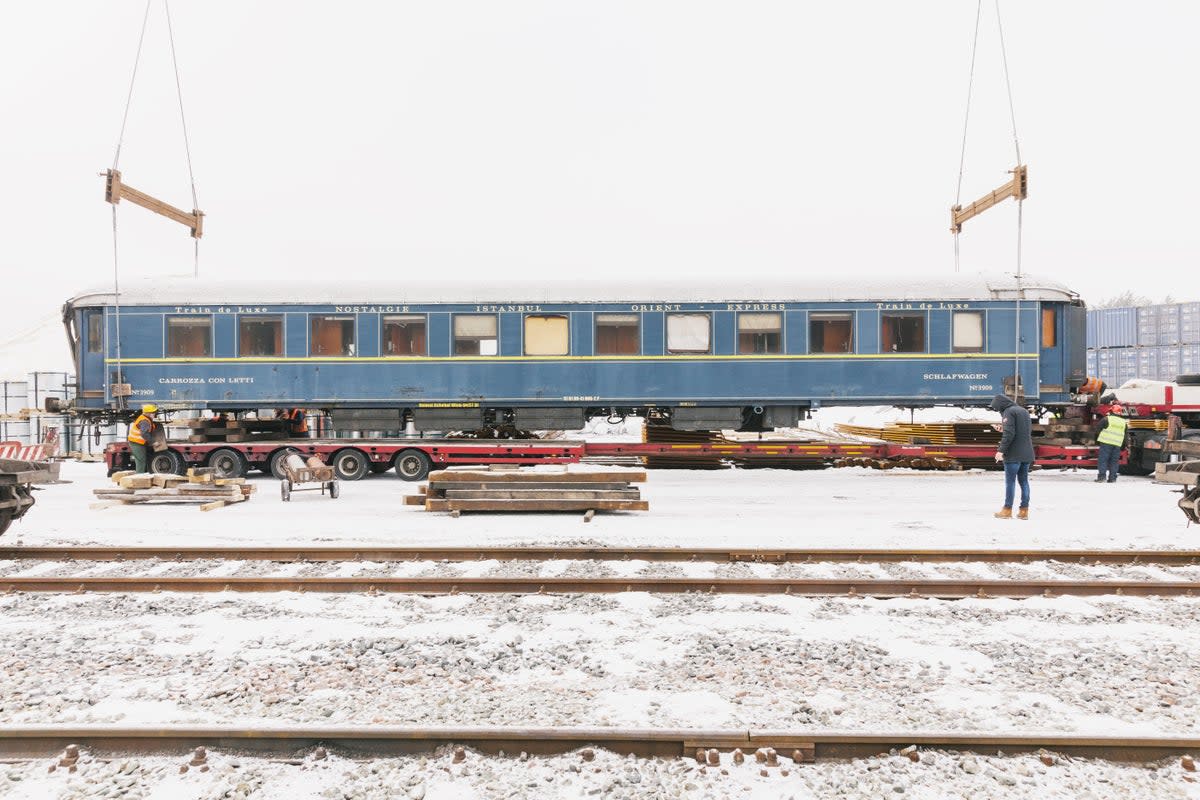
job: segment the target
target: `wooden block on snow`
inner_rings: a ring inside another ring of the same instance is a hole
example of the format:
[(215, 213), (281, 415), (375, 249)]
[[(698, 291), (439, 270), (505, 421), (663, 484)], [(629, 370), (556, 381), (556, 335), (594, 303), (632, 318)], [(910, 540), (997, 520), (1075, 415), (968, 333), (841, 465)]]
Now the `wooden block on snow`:
[(218, 501), (208, 502), (200, 505), (200, 509), (202, 512), (206, 512), (224, 507), (226, 504), (226, 500), (216, 500)]
[(241, 485), (245, 484), (245, 478), (239, 477), (237, 478), (222, 478), (214, 479), (213, 483), (218, 486), (237, 485)]
[(133, 475), (138, 474), (133, 470), (124, 470), (115, 472), (111, 477), (113, 483), (119, 483), (120, 479), (124, 477)]
[(144, 489), (151, 488), (153, 484), (150, 474), (132, 474), (120, 478), (118, 485), (123, 488), (132, 489)]

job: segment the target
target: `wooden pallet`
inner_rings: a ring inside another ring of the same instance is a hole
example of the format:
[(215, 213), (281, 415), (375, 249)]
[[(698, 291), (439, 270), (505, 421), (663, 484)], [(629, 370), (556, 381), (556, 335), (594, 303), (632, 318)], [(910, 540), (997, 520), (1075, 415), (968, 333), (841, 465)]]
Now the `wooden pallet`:
[(186, 476), (171, 474), (151, 474), (120, 471), (113, 474), (114, 487), (93, 490), (93, 494), (101, 501), (90, 506), (94, 511), (118, 505), (167, 504), (199, 504), (201, 511), (210, 511), (232, 504), (246, 501), (256, 491), (256, 487), (245, 483), (245, 478), (218, 479), (211, 468), (191, 468)]
[(427, 511), (450, 512), (454, 517), (465, 511), (583, 511), (588, 522), (596, 511), (649, 511), (649, 503), (641, 498), (639, 488), (630, 484), (646, 482), (646, 472), (584, 472), (533, 470), (524, 471), (510, 467), (488, 468), (453, 468), (431, 473), (428, 484), (418, 487), (418, 494), (405, 497), (405, 505), (422, 506)]

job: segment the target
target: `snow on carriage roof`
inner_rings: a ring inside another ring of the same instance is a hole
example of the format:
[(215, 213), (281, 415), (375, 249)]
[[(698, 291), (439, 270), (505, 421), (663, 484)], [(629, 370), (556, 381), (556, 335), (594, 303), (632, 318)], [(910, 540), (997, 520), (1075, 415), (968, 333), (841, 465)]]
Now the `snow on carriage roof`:
[[(765, 278), (722, 281), (631, 282), (627, 280), (607, 282), (592, 281), (550, 282), (546, 281), (456, 282), (371, 281), (303, 282), (219, 281), (194, 280), (148, 281), (125, 284), (120, 293), (121, 304), (158, 306), (204, 304), (227, 305), (268, 304), (321, 305), (459, 303), (551, 304), (556, 303), (660, 303), (835, 301), (935, 301), (1013, 299), (1019, 287), (1021, 300), (1077, 300), (1078, 294), (1059, 282), (1034, 276), (995, 275), (916, 277), (909, 279), (826, 281)], [(111, 288), (82, 293), (68, 301), (68, 306), (110, 305), (114, 300)]]

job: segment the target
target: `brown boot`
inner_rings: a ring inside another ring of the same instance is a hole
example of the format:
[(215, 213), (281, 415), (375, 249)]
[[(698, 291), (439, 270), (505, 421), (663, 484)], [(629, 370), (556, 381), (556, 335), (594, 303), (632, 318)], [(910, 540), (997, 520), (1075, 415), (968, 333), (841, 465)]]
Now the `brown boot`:
[(1000, 511), (995, 513), (993, 517), (1000, 519), (1012, 519), (1012, 509), (1008, 506), (1004, 506)]
[(1023, 507), (1018, 510), (1017, 518), (1023, 520), (1029, 520), (1029, 511), (1027, 507)]

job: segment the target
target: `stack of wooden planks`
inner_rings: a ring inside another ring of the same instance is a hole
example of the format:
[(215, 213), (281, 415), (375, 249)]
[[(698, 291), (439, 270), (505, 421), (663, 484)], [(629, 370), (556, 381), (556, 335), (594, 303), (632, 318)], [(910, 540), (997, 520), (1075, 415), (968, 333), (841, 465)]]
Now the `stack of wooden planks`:
[(212, 468), (190, 468), (186, 476), (171, 474), (152, 474), (121, 471), (113, 474), (114, 487), (92, 490), (101, 501), (90, 506), (96, 510), (119, 504), (158, 504), (181, 503), (200, 504), (200, 511), (209, 511), (246, 500), (256, 491), (256, 487), (245, 483), (245, 478), (216, 478)]
[(912, 444), (954, 445), (958, 444), (993, 445), (1000, 441), (1000, 433), (994, 429), (990, 423), (982, 422), (949, 422), (947, 423), (890, 423), (883, 427), (873, 427), (839, 423), (834, 427), (841, 432), (895, 443)]
[(404, 504), (422, 506), (428, 511), (447, 511), (456, 516), (465, 511), (583, 511), (588, 521), (596, 511), (647, 511), (650, 507), (633, 484), (646, 482), (646, 472), (576, 471), (523, 470), (513, 467), (489, 467), (453, 468), (430, 473), (427, 485), (418, 486), (419, 494), (406, 496)]
[(219, 441), (234, 443), (261, 440), (274, 440), (286, 438), (288, 433), (288, 422), (282, 419), (230, 419), (223, 421), (201, 418), (193, 418), (180, 421), (179, 425), (188, 428), (190, 432), (188, 439), (189, 443), (201, 443)]

